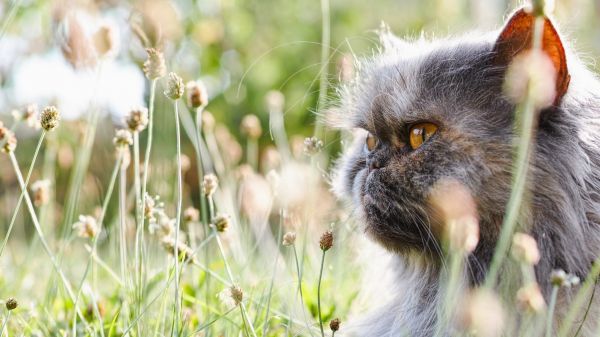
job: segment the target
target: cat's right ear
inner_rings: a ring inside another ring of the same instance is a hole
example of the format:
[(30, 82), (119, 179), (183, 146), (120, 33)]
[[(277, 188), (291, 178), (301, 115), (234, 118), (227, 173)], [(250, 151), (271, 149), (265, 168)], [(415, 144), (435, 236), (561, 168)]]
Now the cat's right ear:
[[(514, 13), (507, 22), (496, 41), (494, 47), (495, 60), (497, 64), (507, 65), (513, 60), (515, 56), (524, 51), (531, 49), (536, 19), (534, 15), (524, 8), (522, 8)], [(556, 89), (555, 104), (558, 104), (563, 96), (566, 92), (570, 81), (570, 76), (568, 71), (565, 50), (559, 35), (550, 19), (545, 17), (544, 22), (542, 36), (542, 49), (551, 60), (556, 71)]]

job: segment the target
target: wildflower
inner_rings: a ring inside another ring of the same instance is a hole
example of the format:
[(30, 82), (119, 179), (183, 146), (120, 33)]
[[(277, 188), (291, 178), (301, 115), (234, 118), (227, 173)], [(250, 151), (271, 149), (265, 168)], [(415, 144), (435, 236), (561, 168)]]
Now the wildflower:
[(461, 323), (467, 331), (473, 336), (488, 337), (497, 337), (502, 335), (506, 316), (501, 302), (496, 294), (489, 290), (481, 288), (473, 290), (467, 298), (466, 303), (460, 317)]
[(190, 222), (195, 222), (199, 221), (199, 218), (200, 214), (199, 210), (193, 207), (189, 207), (184, 210), (183, 217), (184, 221), (189, 223)]
[(205, 106), (208, 104), (208, 96), (206, 88), (203, 82), (199, 81), (191, 81), (186, 84), (187, 94), (187, 104), (192, 108), (197, 108)]
[(51, 131), (56, 128), (59, 124), (60, 118), (59, 112), (55, 106), (48, 106), (43, 109), (40, 118), (41, 127), (46, 131)]
[(545, 302), (542, 294), (537, 283), (531, 283), (518, 290), (516, 296), (517, 304), (521, 310), (534, 313), (538, 313), (542, 311), (545, 306)]
[(22, 111), (18, 110), (13, 110), (12, 112), (13, 118), (17, 121), (25, 121), (28, 126), (35, 129), (39, 129), (41, 126), (38, 117), (39, 113), (37, 104), (28, 104)]
[(330, 249), (333, 245), (333, 240), (334, 240), (332, 231), (328, 230), (327, 231), (323, 233), (319, 241), (321, 250), (326, 251)]
[(161, 240), (161, 246), (170, 254), (174, 254), (175, 250), (176, 250), (178, 257), (183, 260), (186, 261), (193, 259), (194, 252), (188, 245), (181, 241), (176, 244), (175, 239), (169, 236), (165, 237)]
[(266, 94), (265, 99), (267, 107), (269, 112), (279, 112), (283, 111), (284, 104), (285, 102), (285, 97), (280, 91), (272, 90)]
[(225, 232), (229, 228), (231, 221), (231, 219), (229, 215), (225, 214), (220, 214), (215, 217), (213, 221), (213, 224), (215, 228), (218, 232)]
[(17, 308), (18, 307), (18, 303), (16, 299), (14, 298), (10, 298), (6, 300), (5, 305), (7, 310), (11, 311)]
[(434, 210), (437, 217), (435, 222), (434, 231), (441, 235), (450, 250), (455, 252), (468, 253), (472, 252), (476, 247), (479, 241), (479, 229), (476, 204), (469, 190), (462, 184), (455, 180), (442, 180), (436, 184), (428, 200)]
[(518, 261), (532, 266), (537, 264), (540, 259), (540, 254), (537, 245), (536, 240), (528, 234), (520, 233), (515, 233), (513, 237), (512, 246), (511, 251), (514, 258)]
[(241, 304), (243, 300), (243, 292), (241, 288), (234, 285), (228, 288), (227, 288), (219, 293), (218, 296), (219, 299), (226, 307), (231, 308), (235, 307)]
[(512, 99), (514, 103), (521, 103), (529, 96), (537, 110), (546, 107), (552, 104), (555, 98), (556, 92), (556, 71), (550, 58), (545, 52), (536, 50), (530, 50), (516, 56), (509, 66), (506, 75), (505, 79), (504, 89), (508, 97)]
[(294, 232), (288, 232), (284, 234), (283, 238), (282, 245), (286, 246), (290, 246), (294, 244), (296, 239), (296, 233)]
[(96, 63), (96, 53), (92, 41), (84, 29), (79, 17), (75, 13), (71, 13), (61, 21), (59, 29), (59, 39), (61, 43), (61, 50), (66, 60), (76, 69), (88, 67), (93, 67)]
[(212, 174), (209, 174), (205, 175), (203, 180), (202, 187), (203, 193), (208, 197), (212, 196), (216, 190), (218, 186), (218, 179), (216, 175)]
[(315, 137), (308, 137), (310, 138), (305, 138), (304, 143), (303, 151), (305, 154), (310, 156), (316, 154), (322, 150), (323, 146), (323, 142), (317, 138)]
[(570, 287), (574, 285), (578, 285), (580, 281), (579, 277), (567, 273), (561, 269), (551, 271), (550, 282), (553, 286), (558, 287)]
[(171, 236), (171, 234), (175, 232), (175, 226), (176, 220), (170, 218), (163, 210), (159, 210), (161, 211), (156, 212), (156, 215), (151, 217), (149, 221), (149, 226), (148, 231), (149, 229), (150, 234), (156, 234), (159, 238), (163, 238)]
[(156, 195), (155, 197), (151, 197), (147, 192), (144, 198), (144, 214), (145, 218), (151, 221), (155, 220), (155, 214), (162, 212), (163, 206), (164, 206), (162, 202), (160, 202), (160, 196)]
[(259, 138), (262, 132), (260, 121), (256, 115), (250, 114), (243, 117), (240, 127), (241, 128), (241, 132), (250, 138), (255, 139)]
[(101, 58), (111, 58), (115, 56), (118, 52), (119, 42), (118, 33), (114, 26), (107, 24), (103, 24), (95, 33), (92, 38), (97, 55)]
[(329, 325), (332, 332), (336, 332), (338, 331), (340, 326), (340, 322), (339, 318), (336, 318), (332, 320)]
[(184, 87), (183, 80), (176, 73), (172, 72), (169, 75), (169, 79), (167, 83), (167, 89), (163, 92), (167, 97), (173, 100), (178, 100), (183, 96), (184, 92)]
[(99, 226), (95, 218), (91, 216), (87, 215), (79, 215), (79, 221), (72, 225), (73, 229), (77, 230), (77, 235), (82, 238), (94, 238), (99, 234), (100, 230)]
[(115, 136), (113, 139), (113, 143), (119, 148), (125, 148), (133, 144), (133, 138), (132, 134), (129, 130), (125, 129), (121, 129), (116, 131)]
[(2, 122), (0, 122), (0, 144), (2, 144), (2, 146), (1, 151), (7, 153), (13, 152), (16, 148), (17, 144), (17, 140), (15, 135), (12, 131), (5, 127), (4, 126)]
[(47, 203), (50, 197), (50, 193), (49, 189), (51, 184), (49, 180), (45, 179), (39, 180), (34, 182), (31, 186), (31, 190), (33, 194), (33, 197), (35, 206), (39, 207)]
[(126, 123), (128, 127), (131, 132), (140, 132), (144, 130), (147, 126), (149, 122), (148, 108), (143, 107), (139, 107), (132, 109), (126, 119)]
[(148, 59), (144, 62), (143, 66), (143, 70), (147, 78), (151, 80), (154, 80), (164, 76), (166, 72), (166, 67), (163, 53), (158, 50), (154, 48), (147, 48), (146, 51), (148, 55)]

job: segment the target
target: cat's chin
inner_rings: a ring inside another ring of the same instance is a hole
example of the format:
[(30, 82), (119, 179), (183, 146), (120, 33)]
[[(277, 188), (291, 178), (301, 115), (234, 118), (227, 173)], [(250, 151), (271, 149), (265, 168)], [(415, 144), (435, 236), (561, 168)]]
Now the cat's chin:
[(421, 252), (428, 251), (427, 247), (431, 245), (433, 240), (431, 236), (425, 234), (423, 229), (419, 229), (417, 223), (409, 223), (406, 219), (389, 217), (385, 215), (389, 209), (382, 209), (382, 202), (379, 202), (369, 194), (364, 194), (361, 199), (362, 202), (364, 229), (367, 236), (388, 250), (395, 253)]

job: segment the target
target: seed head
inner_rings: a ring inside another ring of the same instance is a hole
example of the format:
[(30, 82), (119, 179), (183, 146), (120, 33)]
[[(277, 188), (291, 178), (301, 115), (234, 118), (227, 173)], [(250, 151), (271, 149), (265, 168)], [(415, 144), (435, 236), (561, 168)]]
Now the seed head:
[(520, 233), (515, 233), (513, 237), (512, 246), (511, 251), (514, 258), (518, 261), (527, 265), (535, 265), (539, 262), (540, 258), (540, 254), (538, 249), (536, 240), (528, 234)]
[(39, 180), (34, 182), (31, 186), (31, 190), (33, 194), (34, 202), (35, 206), (39, 207), (42, 206), (48, 202), (50, 198), (50, 180), (45, 179)]
[(580, 281), (579, 277), (567, 273), (561, 269), (551, 271), (550, 281), (553, 286), (560, 287), (570, 287), (574, 285), (578, 285)]
[(242, 289), (238, 286), (234, 285), (225, 289), (218, 294), (219, 299), (225, 306), (229, 308), (233, 308), (241, 304), (243, 300), (243, 293)]
[(551, 59), (545, 52), (536, 50), (530, 50), (516, 56), (509, 66), (505, 77), (504, 90), (507, 96), (515, 103), (521, 103), (529, 98), (537, 109), (542, 109), (552, 104), (555, 98), (556, 92), (556, 71)]
[(163, 77), (166, 73), (166, 67), (163, 53), (154, 48), (148, 48), (146, 49), (148, 56), (147, 60), (143, 63), (143, 70), (147, 78), (151, 80), (157, 79)]
[(294, 245), (296, 238), (296, 233), (294, 232), (288, 232), (284, 234), (282, 244), (285, 246), (289, 246)]
[(17, 308), (18, 307), (18, 303), (16, 299), (14, 298), (10, 298), (8, 299), (7, 299), (5, 304), (7, 309), (7, 310), (11, 311)]
[(323, 147), (323, 142), (317, 138), (315, 137), (308, 137), (310, 138), (306, 138), (305, 137), (303, 150), (305, 154), (309, 156), (314, 155), (321, 151)]
[(204, 177), (202, 185), (203, 193), (208, 197), (212, 196), (216, 190), (218, 186), (218, 179), (216, 175), (212, 174), (208, 174), (204, 176)]
[(243, 134), (252, 139), (256, 139), (260, 137), (262, 130), (260, 121), (257, 116), (252, 114), (248, 114), (242, 119), (240, 127)]
[(466, 303), (463, 307), (460, 313), (460, 323), (470, 335), (480, 337), (498, 337), (502, 335), (506, 316), (501, 301), (495, 293), (483, 288), (472, 290), (470, 294), (467, 296)]
[(284, 95), (279, 91), (273, 90), (271, 90), (266, 94), (265, 99), (267, 107), (269, 112), (282, 112), (284, 107), (285, 99)]
[(117, 148), (125, 148), (133, 144), (133, 138), (132, 134), (129, 130), (125, 129), (120, 129), (116, 131), (115, 136), (113, 139), (113, 142)]
[(332, 320), (329, 325), (332, 332), (336, 332), (338, 331), (340, 326), (340, 322), (339, 318), (336, 318)]
[(82, 238), (94, 238), (99, 234), (100, 230), (99, 226), (95, 218), (91, 216), (87, 215), (80, 215), (78, 221), (72, 225), (73, 229), (77, 231), (77, 235)]
[(538, 313), (542, 311), (545, 307), (545, 302), (542, 294), (537, 283), (531, 283), (518, 290), (516, 297), (518, 307), (522, 310), (533, 313)]
[(225, 214), (220, 214), (215, 217), (213, 221), (215, 228), (218, 232), (223, 232), (227, 231), (230, 225), (231, 221), (231, 219), (229, 215)]
[(149, 121), (148, 109), (144, 107), (138, 107), (131, 110), (129, 114), (126, 118), (126, 123), (128, 127), (131, 132), (140, 132), (144, 130), (148, 125)]
[(116, 28), (112, 25), (107, 24), (103, 24), (94, 34), (92, 38), (97, 55), (101, 58), (109, 58), (114, 57), (118, 52), (119, 44), (119, 36)]
[(48, 106), (43, 109), (40, 118), (40, 122), (43, 129), (47, 131), (51, 131), (56, 128), (59, 124), (60, 116), (59, 112), (55, 106)]
[(173, 237), (169, 236), (163, 238), (161, 241), (161, 245), (166, 251), (168, 253), (172, 255), (176, 252), (180, 259), (184, 261), (192, 260), (195, 257), (193, 256), (194, 252), (188, 245), (183, 242), (176, 243)]
[(319, 241), (321, 250), (326, 251), (330, 249), (333, 245), (333, 240), (334, 240), (332, 231), (328, 230), (327, 231), (323, 233)]
[(167, 83), (167, 89), (163, 92), (167, 97), (173, 100), (178, 100), (183, 96), (184, 92), (184, 84), (182, 79), (176, 73), (172, 72), (169, 75), (169, 79)]
[(39, 110), (37, 104), (28, 104), (22, 111), (18, 110), (13, 110), (12, 112), (13, 118), (17, 121), (25, 121), (28, 126), (35, 129), (39, 129), (41, 127), (39, 119), (38, 120), (39, 114)]
[(160, 210), (156, 211), (154, 215), (150, 218), (149, 223), (149, 227), (148, 227), (150, 234), (156, 234), (159, 238), (163, 238), (171, 236), (175, 231), (176, 219), (171, 219), (161, 208)]
[(187, 94), (187, 104), (192, 108), (197, 108), (205, 106), (208, 104), (208, 96), (206, 88), (202, 81), (191, 81), (186, 84)]
[(187, 223), (194, 222), (198, 222), (199, 220), (200, 213), (199, 210), (193, 207), (189, 207), (184, 210), (184, 212), (183, 217), (185, 222), (189, 222)]
[(2, 122), (0, 122), (0, 143), (2, 146), (1, 151), (5, 153), (9, 153), (14, 151), (16, 148), (17, 144), (17, 140), (15, 135), (12, 131), (5, 127), (4, 126)]

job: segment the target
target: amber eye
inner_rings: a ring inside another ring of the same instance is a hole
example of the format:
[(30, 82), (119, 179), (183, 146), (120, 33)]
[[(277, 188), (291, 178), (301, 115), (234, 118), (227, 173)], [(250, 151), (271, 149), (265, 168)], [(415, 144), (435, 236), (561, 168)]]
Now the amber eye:
[(365, 144), (366, 148), (368, 151), (372, 151), (378, 144), (378, 140), (375, 136), (370, 133), (368, 133)]
[(426, 122), (422, 122), (424, 123), (419, 123), (414, 125), (410, 127), (409, 135), (410, 147), (414, 150), (418, 148), (429, 139), (437, 132), (438, 126), (432, 123)]

